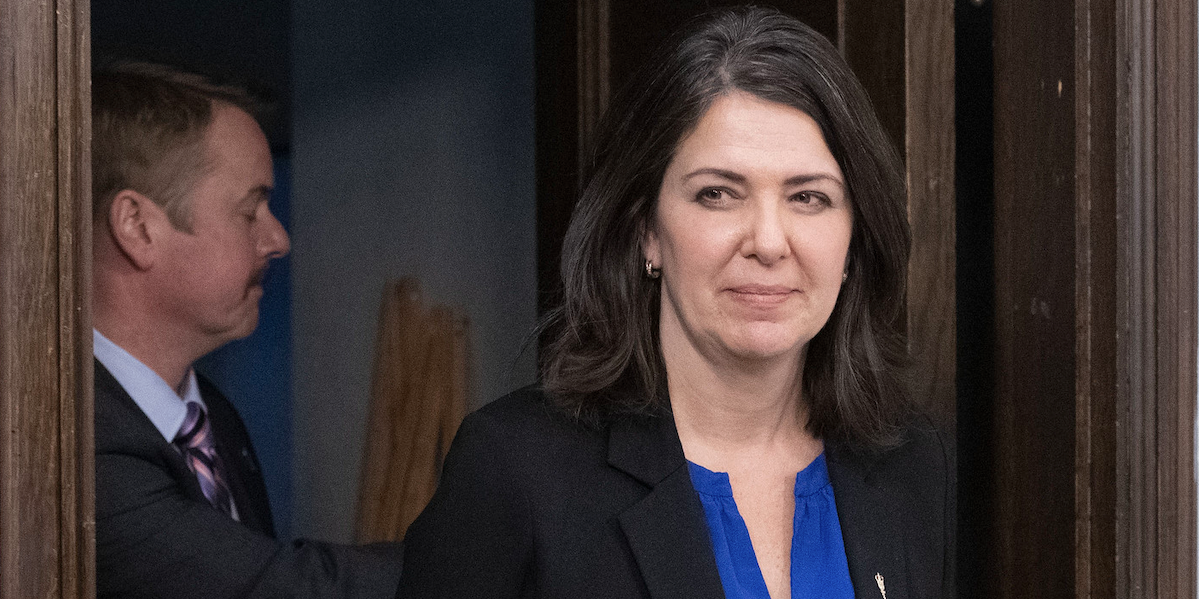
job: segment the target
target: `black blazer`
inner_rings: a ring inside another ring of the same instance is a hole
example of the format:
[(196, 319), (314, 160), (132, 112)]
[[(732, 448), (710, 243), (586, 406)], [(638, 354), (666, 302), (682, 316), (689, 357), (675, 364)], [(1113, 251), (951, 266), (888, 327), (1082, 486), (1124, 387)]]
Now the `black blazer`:
[(131, 598), (334, 597), (391, 597), (400, 570), (401, 550), (397, 544), (382, 544), (361, 548), (306, 541), (282, 543), (275, 540), (272, 519), (260, 467), (244, 425), (231, 404), (202, 376), (198, 380), (240, 520), (235, 521), (211, 506), (180, 453), (170, 445), (104, 366), (95, 360), (95, 411), (97, 597)]
[[(441, 483), (431, 503), (410, 528), (405, 539), (405, 567), (398, 594), (400, 598), (467, 597), (590, 597), (715, 598), (724, 596), (702, 508), (691, 482), (673, 418), (626, 418), (597, 429), (580, 427), (548, 405), (540, 391), (525, 389), (493, 402), (465, 419), (445, 461)], [(825, 447), (855, 593), (858, 598), (882, 598), (875, 575), (882, 575), (888, 599), (948, 597), (952, 594), (954, 547), (954, 472), (949, 448), (931, 426), (911, 427), (903, 446), (876, 457), (861, 457), (836, 446)]]

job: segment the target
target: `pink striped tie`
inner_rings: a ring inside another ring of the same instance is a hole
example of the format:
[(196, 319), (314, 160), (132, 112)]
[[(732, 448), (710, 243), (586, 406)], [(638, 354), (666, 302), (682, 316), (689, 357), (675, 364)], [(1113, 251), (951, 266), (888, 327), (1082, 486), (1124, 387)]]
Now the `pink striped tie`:
[(224, 479), (224, 468), (216, 449), (211, 429), (204, 408), (196, 402), (186, 402), (187, 413), (174, 442), (181, 451), (190, 469), (195, 473), (203, 493), (212, 505), (226, 514), (232, 516), (232, 508), (230, 491)]

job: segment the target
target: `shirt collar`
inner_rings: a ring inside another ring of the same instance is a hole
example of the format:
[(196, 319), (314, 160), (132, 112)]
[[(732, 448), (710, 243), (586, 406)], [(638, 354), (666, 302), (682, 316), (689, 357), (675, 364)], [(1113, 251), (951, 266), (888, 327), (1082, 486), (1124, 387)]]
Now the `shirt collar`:
[(168, 442), (172, 442), (186, 415), (186, 402), (195, 402), (203, 406), (194, 369), (189, 369), (184, 382), (184, 391), (182, 397), (159, 375), (135, 357), (93, 328), (93, 354), (115, 378)]

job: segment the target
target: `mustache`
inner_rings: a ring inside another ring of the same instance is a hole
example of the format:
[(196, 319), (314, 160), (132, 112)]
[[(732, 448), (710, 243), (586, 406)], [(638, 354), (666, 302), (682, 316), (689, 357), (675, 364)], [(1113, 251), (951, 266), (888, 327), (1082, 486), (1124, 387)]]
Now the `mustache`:
[(250, 283), (250, 287), (259, 286), (263, 286), (270, 277), (270, 270), (269, 265), (264, 265), (251, 274)]
[[(278, 274), (278, 266), (275, 260), (270, 260), (257, 267), (250, 275), (248, 282), (248, 287), (260, 286), (264, 286), (274, 279)], [(282, 272), (285, 277), (288, 269), (284, 268)]]

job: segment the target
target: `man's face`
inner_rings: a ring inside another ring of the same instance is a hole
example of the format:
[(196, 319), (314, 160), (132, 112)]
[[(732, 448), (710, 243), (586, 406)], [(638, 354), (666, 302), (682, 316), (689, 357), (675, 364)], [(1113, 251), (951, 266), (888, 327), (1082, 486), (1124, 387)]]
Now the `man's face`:
[(263, 292), (261, 282), (269, 261), (285, 255), (290, 248), (288, 235), (269, 209), (268, 200), (273, 184), (272, 161), (266, 138), (253, 118), (244, 111), (222, 103), (215, 103), (212, 121), (202, 143), (202, 151), (206, 152), (206, 167), (189, 196), (191, 231), (171, 230), (164, 242), (158, 289), (161, 308), (179, 342), (196, 345), (211, 350), (229, 341), (249, 335), (257, 325), (258, 304)]

